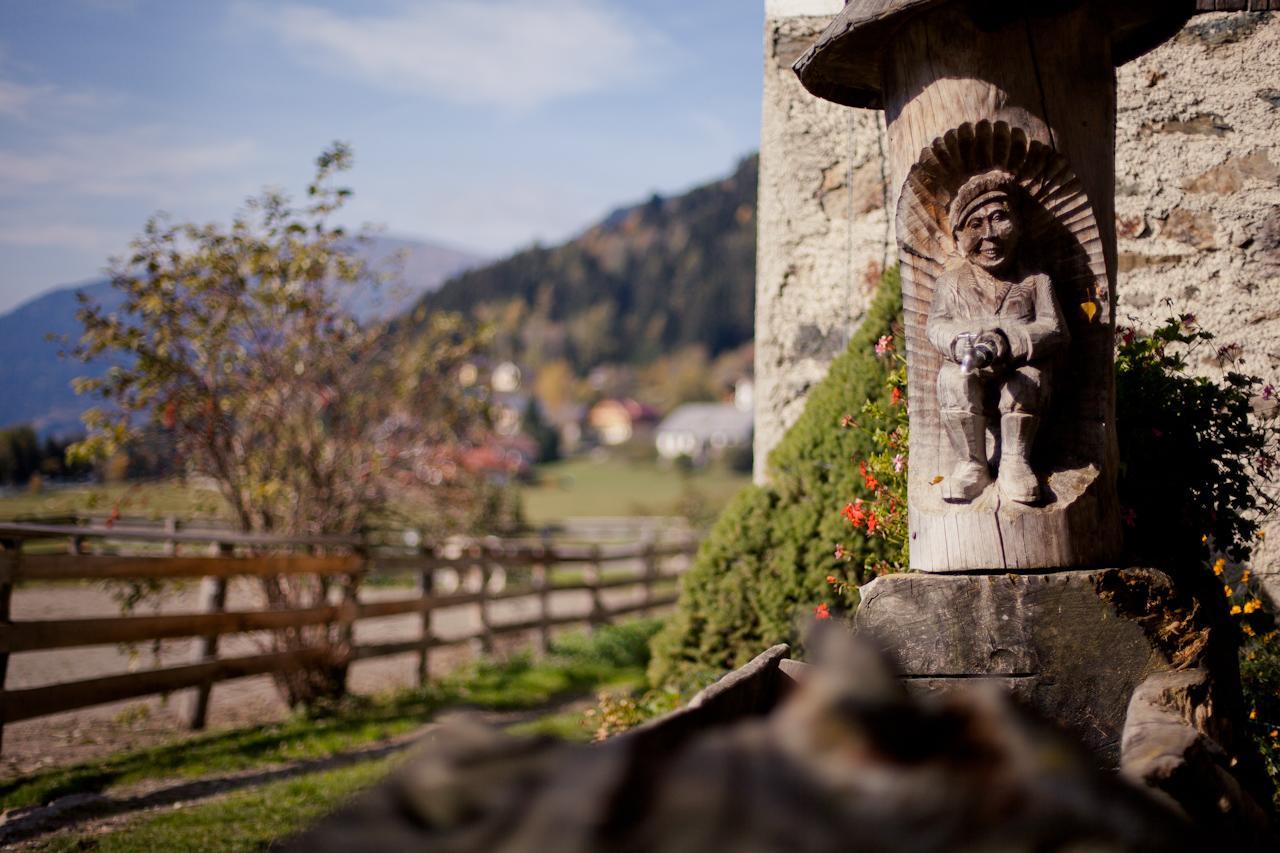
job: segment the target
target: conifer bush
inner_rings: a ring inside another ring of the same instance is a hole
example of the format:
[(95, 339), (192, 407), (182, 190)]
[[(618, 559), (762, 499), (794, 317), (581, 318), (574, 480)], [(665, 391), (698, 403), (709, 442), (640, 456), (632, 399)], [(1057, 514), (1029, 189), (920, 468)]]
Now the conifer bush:
[(769, 457), (770, 485), (745, 488), (722, 513), (683, 580), (682, 594), (676, 613), (654, 641), (650, 676), (652, 683), (688, 688), (744, 663), (770, 644), (796, 641), (801, 627), (813, 613), (813, 603), (829, 594), (827, 577), (844, 567), (836, 547), (871, 556), (891, 548), (885, 540), (852, 532), (839, 510), (850, 500), (867, 493), (857, 462), (876, 452), (869, 435), (859, 430), (841, 429), (842, 420), (859, 412), (869, 399), (891, 404), (889, 376), (895, 365), (876, 356), (876, 342), (899, 322), (901, 310), (900, 282), (896, 268), (883, 275), (876, 298), (845, 352), (834, 361), (827, 376), (810, 393), (804, 412)]

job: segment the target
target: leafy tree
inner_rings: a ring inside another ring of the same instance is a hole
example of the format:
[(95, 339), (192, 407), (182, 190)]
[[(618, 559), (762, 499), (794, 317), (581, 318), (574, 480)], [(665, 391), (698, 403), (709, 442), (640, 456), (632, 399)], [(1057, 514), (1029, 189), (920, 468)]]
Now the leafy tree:
[[(263, 191), (226, 227), (151, 219), (125, 259), (113, 263), (112, 284), (123, 302), (110, 312), (86, 299), (78, 314), (85, 332), (73, 352), (84, 361), (103, 360), (114, 366), (98, 378), (78, 379), (77, 390), (102, 400), (83, 417), (90, 434), (73, 449), (80, 458), (109, 456), (149, 427), (167, 432), (187, 472), (214, 480), (244, 530), (296, 534), (350, 533), (387, 512), (391, 501), (411, 492), (436, 511), (425, 518), (445, 525), (462, 523), (472, 489), (461, 459), (466, 445), (483, 437), (486, 398), (458, 382), (459, 370), (476, 355), (477, 339), (456, 315), (427, 316), (419, 335), (389, 345), (380, 325), (361, 325), (343, 305), (352, 288), (380, 286), (387, 276), (363, 263), (356, 251), (366, 234), (351, 236), (331, 221), (351, 192), (334, 184), (334, 177), (351, 166), (350, 148), (337, 143), (320, 156), (304, 202), (298, 205), (280, 191)], [(333, 649), (332, 663), (319, 672), (279, 678), (286, 698), (294, 705), (339, 692), (344, 681), (344, 652), (330, 628), (276, 632), (271, 642), (280, 649), (320, 646)], [(262, 582), (272, 608), (312, 606), (325, 600), (325, 585), (311, 578), (271, 577)]]

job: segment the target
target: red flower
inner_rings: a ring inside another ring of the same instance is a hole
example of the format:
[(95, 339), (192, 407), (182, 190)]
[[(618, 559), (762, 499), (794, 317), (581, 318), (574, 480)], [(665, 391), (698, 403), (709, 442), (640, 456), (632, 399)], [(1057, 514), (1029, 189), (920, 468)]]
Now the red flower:
[(852, 503), (847, 504), (842, 511), (842, 515), (856, 528), (861, 528), (866, 521), (866, 514), (862, 507), (862, 501), (860, 499)]
[(902, 392), (900, 388), (896, 386), (894, 386), (891, 391), (891, 401), (893, 405), (898, 405), (902, 399)]
[(827, 583), (832, 584), (837, 583), (837, 578), (833, 575), (828, 575), (826, 578)]
[(872, 535), (875, 532), (878, 522), (876, 515), (872, 512), (867, 514), (866, 522), (867, 532)]
[(814, 614), (816, 619), (821, 620), (829, 619), (831, 615), (827, 603), (823, 603), (814, 608)]
[(861, 461), (859, 467), (860, 472), (863, 477), (867, 489), (874, 491), (878, 489), (879, 485), (878, 480), (868, 472), (866, 461)]

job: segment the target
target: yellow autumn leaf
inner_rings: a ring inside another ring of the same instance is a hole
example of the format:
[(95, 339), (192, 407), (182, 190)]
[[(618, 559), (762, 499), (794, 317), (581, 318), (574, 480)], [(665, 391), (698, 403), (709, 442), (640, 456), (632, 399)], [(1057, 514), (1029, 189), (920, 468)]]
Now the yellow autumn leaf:
[(1092, 322), (1097, 312), (1097, 307), (1095, 303), (1091, 301), (1081, 303), (1081, 309), (1089, 322)]
[(944, 476), (938, 475), (933, 478), (930, 482), (930, 485), (936, 485), (944, 480)]

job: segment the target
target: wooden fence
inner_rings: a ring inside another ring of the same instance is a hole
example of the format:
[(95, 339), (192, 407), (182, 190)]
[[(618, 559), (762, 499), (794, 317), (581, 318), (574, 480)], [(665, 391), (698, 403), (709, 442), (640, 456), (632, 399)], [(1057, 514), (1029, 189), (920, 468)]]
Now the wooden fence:
[[(419, 685), (428, 680), (429, 649), (470, 642), (489, 652), (497, 635), (532, 634), (544, 652), (557, 625), (604, 623), (623, 615), (665, 607), (675, 602), (675, 581), (697, 544), (690, 534), (666, 542), (656, 538), (614, 543), (573, 543), (550, 540), (479, 540), (428, 545), (414, 531), (379, 532), (358, 537), (331, 536), (286, 538), (208, 528), (183, 530), (171, 522), (162, 526), (0, 523), (0, 749), (5, 724), (100, 704), (194, 688), (190, 722), (194, 729), (205, 726), (212, 685), (232, 679), (304, 669), (334, 657), (332, 645), (228, 657), (219, 655), (219, 639), (227, 635), (324, 625), (338, 630), (346, 661), (416, 653)], [(11, 620), (11, 599), (15, 583), (98, 580), (136, 581), (202, 578), (204, 612), (30, 621)], [(13, 654), (105, 644), (121, 644), (196, 638), (197, 658), (191, 663), (22, 689), (5, 689), (9, 658)], [(326, 591), (319, 606), (297, 609), (227, 610), (228, 584), (235, 577), (314, 575)], [(420, 628), (410, 640), (360, 645), (354, 642), (354, 625), (360, 620), (405, 614), (420, 615)], [(408, 597), (376, 601), (360, 601), (362, 582), (382, 576), (413, 577), (415, 589)], [(433, 614), (461, 606), (475, 609), (479, 627), (460, 636), (440, 637), (433, 629)], [(557, 615), (551, 611), (553, 593), (589, 592), (590, 610)], [(495, 602), (523, 600), (532, 607), (533, 617), (501, 622), (493, 614)], [(480, 575), (472, 589), (438, 592), (438, 580)], [(608, 606), (602, 591), (629, 587), (640, 592), (622, 606)]]

